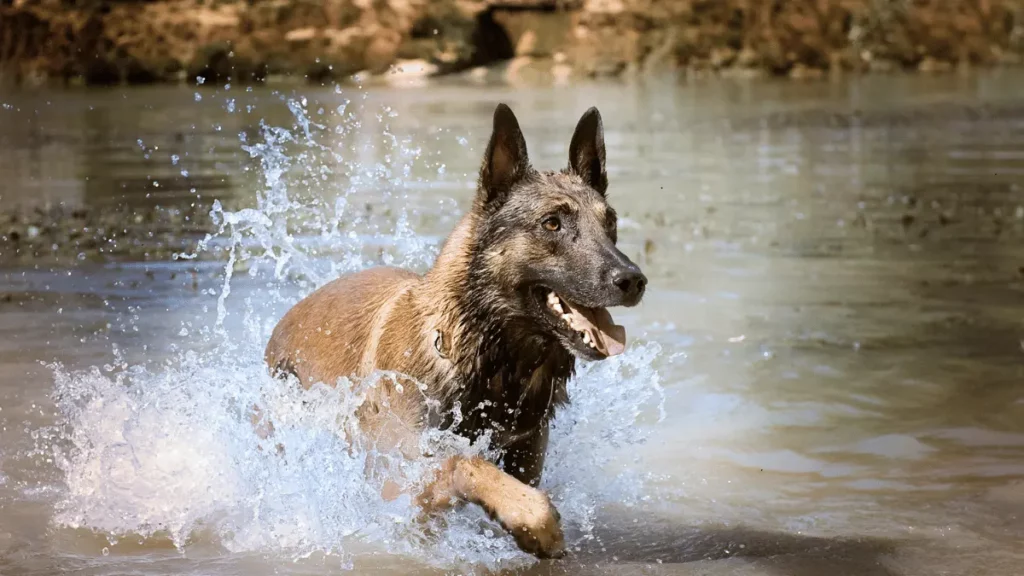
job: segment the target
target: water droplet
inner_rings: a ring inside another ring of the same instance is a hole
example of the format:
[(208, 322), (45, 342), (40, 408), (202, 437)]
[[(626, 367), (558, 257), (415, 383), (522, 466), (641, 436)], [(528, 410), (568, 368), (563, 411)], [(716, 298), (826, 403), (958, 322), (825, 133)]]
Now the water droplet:
[(196, 92), (194, 95), (194, 99), (197, 103), (198, 102), (202, 100), (202, 96), (200, 93)]
[(177, 155), (172, 155), (171, 157), (172, 165), (177, 165), (180, 159), (181, 158)]
[(189, 173), (187, 169), (182, 169), (181, 172), (181, 176), (187, 178), (189, 175)]
[(196, 79), (196, 81), (198, 85), (203, 85), (205, 82), (205, 78), (201, 76), (197, 76)]
[(468, 146), (468, 140), (464, 137), (461, 136), (457, 138), (457, 142), (463, 147)]
[(105, 548), (102, 548), (101, 552), (104, 557), (108, 556), (110, 552), (108, 547), (103, 547)]

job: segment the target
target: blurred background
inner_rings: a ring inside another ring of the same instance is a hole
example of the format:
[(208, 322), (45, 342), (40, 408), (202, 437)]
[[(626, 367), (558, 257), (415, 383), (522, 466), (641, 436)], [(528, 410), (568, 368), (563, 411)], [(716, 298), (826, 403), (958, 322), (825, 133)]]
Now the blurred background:
[(31, 84), (51, 80), (91, 85), (134, 84), (197, 80), (260, 83), (283, 77), (318, 83), (388, 74), (407, 77), (465, 74), (477, 79), (494, 75), (509, 80), (537, 79), (563, 81), (576, 77), (626, 77), (670, 71), (809, 78), (845, 72), (946, 71), (957, 68), (1020, 63), (1024, 50), (1024, 5), (1018, 0), (551, 0), (208, 0), (110, 1), (4, 0), (0, 7), (0, 68), (4, 80)]
[[(174, 0), (137, 2), (0, 0), (0, 574), (278, 574), (347, 573), (712, 574), (782, 576), (1018, 575), (1024, 565), (1024, 67), (1024, 2), (1007, 0), (427, 1)], [(285, 396), (281, 402), (314, 407), (287, 440), (294, 460), (265, 459), (236, 406), (271, 389), (260, 357), (270, 328), (295, 299), (341, 273), (383, 263), (424, 270), (474, 195), (476, 174), (497, 102), (508, 102), (520, 119), (534, 166), (552, 170), (566, 165), (569, 137), (583, 110), (596, 105), (604, 117), (612, 204), (620, 216), (620, 245), (645, 271), (651, 286), (642, 306), (614, 312), (632, 342), (623, 358), (582, 367), (555, 433), (544, 484), (561, 511), (574, 554), (560, 563), (537, 563), (514, 550), (496, 526), (469, 513), (430, 539), (406, 526), (410, 513), (375, 500), (329, 424), (346, 398)]]

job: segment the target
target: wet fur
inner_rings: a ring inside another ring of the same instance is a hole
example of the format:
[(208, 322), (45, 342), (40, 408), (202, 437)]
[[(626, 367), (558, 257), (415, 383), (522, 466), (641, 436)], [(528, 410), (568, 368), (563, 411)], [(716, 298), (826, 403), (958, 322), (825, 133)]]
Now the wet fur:
[[(427, 427), (448, 426), (470, 439), (491, 430), (491, 441), (505, 452), (499, 465), (479, 459), (449, 459), (417, 499), (427, 512), (463, 501), (479, 504), (512, 534), (523, 549), (542, 557), (561, 555), (563, 546), (558, 514), (546, 496), (534, 487), (539, 480), (547, 447), (549, 423), (558, 407), (567, 401), (566, 382), (574, 373), (575, 357), (533, 314), (521, 288), (537, 279), (564, 284), (569, 276), (586, 276), (585, 270), (606, 271), (623, 257), (615, 248), (615, 214), (605, 201), (604, 147), (599, 114), (593, 108), (582, 118), (571, 147), (569, 168), (560, 172), (537, 172), (529, 166), (524, 142), (511, 110), (501, 105), (495, 113), (495, 126), (481, 169), (477, 196), (471, 210), (463, 217), (445, 243), (432, 269), (422, 276), (396, 268), (381, 267), (347, 275), (324, 286), (295, 305), (276, 326), (266, 350), (266, 361), (273, 371), (295, 375), (305, 387), (321, 382), (333, 385), (342, 377), (362, 378), (381, 370), (410, 376), (426, 387), (421, 394), (412, 382), (383, 381), (359, 412), (360, 425), (380, 448), (398, 449), (410, 457), (418, 456), (419, 433)], [(539, 241), (533, 226), (546, 215), (561, 210), (570, 217), (578, 238), (570, 244)], [(574, 280), (570, 291), (584, 303), (601, 299), (601, 291)], [(462, 421), (451, 422), (452, 407), (461, 406)]]

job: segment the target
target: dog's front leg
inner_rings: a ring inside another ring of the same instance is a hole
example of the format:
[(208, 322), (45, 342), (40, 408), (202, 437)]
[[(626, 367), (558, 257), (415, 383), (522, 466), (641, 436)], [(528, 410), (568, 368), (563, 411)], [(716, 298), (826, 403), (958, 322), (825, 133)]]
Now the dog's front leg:
[(495, 465), (481, 458), (454, 457), (446, 461), (433, 480), (420, 495), (419, 501), (425, 512), (436, 512), (450, 507), (459, 501), (471, 502), (479, 505), (512, 535), (521, 549), (541, 558), (558, 558), (564, 554), (564, 540), (560, 524), (560, 516), (548, 497), (541, 491), (523, 483), (502, 471)]

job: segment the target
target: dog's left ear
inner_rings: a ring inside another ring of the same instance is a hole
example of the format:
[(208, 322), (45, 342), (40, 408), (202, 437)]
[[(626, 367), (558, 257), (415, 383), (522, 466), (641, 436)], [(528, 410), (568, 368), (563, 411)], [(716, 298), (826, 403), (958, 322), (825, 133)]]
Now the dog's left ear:
[(605, 148), (602, 119), (596, 107), (591, 107), (583, 115), (579, 121), (572, 137), (569, 149), (569, 170), (578, 175), (591, 187), (603, 195), (606, 193), (608, 183), (605, 164)]
[(479, 196), (485, 206), (491, 208), (498, 207), (506, 200), (513, 185), (529, 172), (529, 161), (525, 141), (516, 117), (510, 108), (502, 103), (496, 107), (493, 119), (493, 131), (484, 156), (480, 172), (479, 189)]

